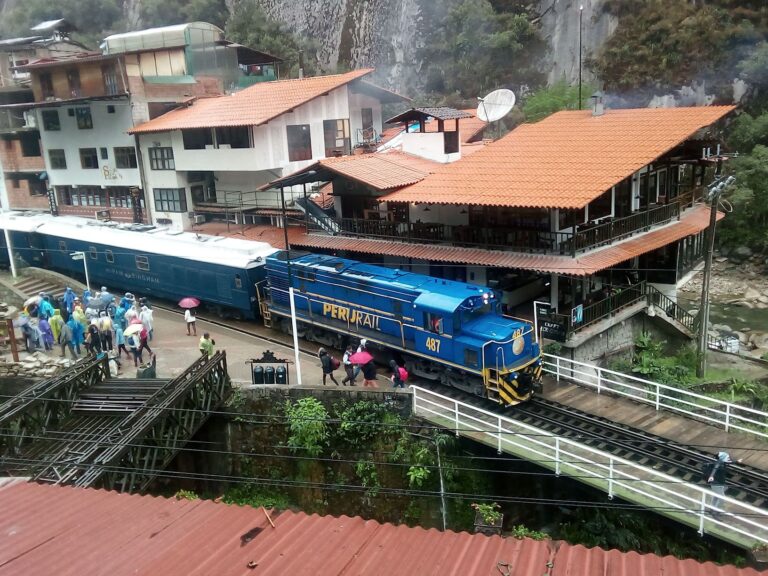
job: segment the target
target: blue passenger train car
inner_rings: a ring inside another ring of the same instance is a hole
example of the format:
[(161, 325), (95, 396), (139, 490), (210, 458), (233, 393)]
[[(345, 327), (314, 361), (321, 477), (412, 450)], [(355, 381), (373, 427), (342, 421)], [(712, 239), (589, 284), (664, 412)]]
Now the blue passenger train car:
[[(530, 323), (502, 316), (494, 293), (488, 288), (358, 262), (331, 256), (290, 253), (290, 284), (294, 289), (294, 300), (302, 338), (338, 345), (334, 335), (354, 335), (399, 351), (404, 358), (408, 372), (490, 398), (507, 406), (530, 399), (541, 372), (540, 350)], [(290, 316), (290, 305), (288, 296), (289, 268), (285, 250), (267, 257), (268, 289), (264, 293), (266, 308), (286, 325)]]
[(72, 252), (83, 252), (86, 258), (91, 287), (105, 285), (113, 290), (129, 291), (164, 299), (176, 300), (183, 296), (194, 296), (221, 314), (253, 319), (259, 314), (255, 286), (265, 279), (265, 257), (276, 251), (269, 244), (144, 226), (112, 226), (87, 219), (72, 217), (32, 216), (5, 214), (0, 217), (0, 229), (9, 228), (14, 254), (29, 265), (47, 268), (71, 276), (84, 277), (83, 260), (72, 260)]

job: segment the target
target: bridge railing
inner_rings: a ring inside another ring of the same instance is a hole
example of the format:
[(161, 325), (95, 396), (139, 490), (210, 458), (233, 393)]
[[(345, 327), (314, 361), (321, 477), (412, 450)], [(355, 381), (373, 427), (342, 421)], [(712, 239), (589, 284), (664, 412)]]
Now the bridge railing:
[(723, 513), (715, 519), (710, 501), (713, 493), (705, 487), (692, 484), (624, 459), (511, 419), (413, 385), (414, 413), (431, 422), (454, 431), (457, 436), (461, 435), (494, 447), (500, 453), (504, 452), (514, 454), (551, 470), (557, 475), (570, 476), (606, 492), (609, 498), (619, 497), (638, 504), (697, 529), (700, 534), (712, 534), (740, 546), (747, 548), (768, 543), (768, 510), (757, 508), (725, 496), (719, 510)]
[(599, 367), (595, 365), (545, 353), (543, 357), (543, 370), (554, 376), (558, 381), (562, 378), (592, 388), (598, 393), (607, 392), (632, 399), (642, 403), (654, 406), (656, 410), (663, 409), (724, 427), (725, 431), (738, 431), (768, 438), (768, 413), (672, 386), (651, 381), (634, 376)]

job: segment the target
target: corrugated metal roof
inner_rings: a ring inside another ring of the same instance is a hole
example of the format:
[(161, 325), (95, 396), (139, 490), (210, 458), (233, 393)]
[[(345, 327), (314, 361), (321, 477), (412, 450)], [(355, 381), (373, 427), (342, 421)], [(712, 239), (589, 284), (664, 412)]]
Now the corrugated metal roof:
[(581, 208), (621, 181), (732, 111), (733, 105), (689, 108), (610, 110), (601, 116), (593, 116), (589, 110), (558, 112), (537, 123), (521, 125), (511, 133), (467, 158), (445, 165), (424, 181), (387, 195), (382, 201), (543, 208)]
[[(476, 117), (476, 110), (467, 109), (462, 111), (470, 115), (459, 120), (460, 139), (464, 145), (477, 139), (480, 134), (488, 127), (487, 123)], [(381, 137), (380, 148), (384, 146), (395, 137), (404, 132), (404, 128), (400, 125), (387, 127), (383, 130)], [(426, 123), (425, 128), (427, 132), (437, 132), (438, 126), (438, 122), (433, 120)], [(453, 123), (449, 123), (444, 126), (446, 132), (454, 132)], [(466, 151), (462, 147), (462, 155)]]
[(604, 248), (591, 251), (575, 257), (551, 255), (532, 254), (475, 248), (469, 248), (440, 245), (313, 234), (307, 235), (297, 235), (289, 241), (296, 247), (347, 251), (437, 262), (458, 263), (493, 267), (530, 270), (538, 272), (580, 276), (587, 276), (651, 251), (706, 229), (709, 223), (709, 209), (705, 206), (697, 206), (684, 214), (679, 221)]
[(260, 83), (230, 95), (196, 99), (190, 106), (174, 110), (129, 130), (131, 134), (150, 133), (183, 129), (206, 128), (221, 126), (238, 126), (261, 125), (276, 117), (355, 80), (371, 73), (373, 69), (368, 68), (341, 74)]
[(403, 112), (385, 121), (386, 124), (423, 120), (430, 117), (440, 120), (463, 119), (472, 117), (471, 113), (449, 107), (418, 107)]
[[(505, 538), (396, 526), (359, 518), (307, 515), (303, 513), (271, 512), (274, 529), (262, 510), (198, 500), (177, 500), (88, 489), (33, 484), (29, 483), (0, 488), (0, 576), (42, 575), (177, 576), (350, 576), (354, 575), (491, 576), (507, 573), (518, 576), (759, 576), (755, 570), (649, 555), (589, 549), (560, 542)], [(498, 570), (502, 563), (508, 564), (509, 570)]]

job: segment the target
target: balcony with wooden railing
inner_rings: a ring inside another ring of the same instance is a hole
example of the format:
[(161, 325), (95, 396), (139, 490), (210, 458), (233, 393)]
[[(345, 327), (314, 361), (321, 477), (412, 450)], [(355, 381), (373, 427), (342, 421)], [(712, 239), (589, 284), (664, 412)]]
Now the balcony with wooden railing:
[(433, 222), (414, 222), (353, 218), (328, 218), (329, 222), (333, 222), (341, 235), (362, 238), (384, 239), (393, 241), (444, 244), (456, 246), (533, 253), (571, 256), (625, 239), (679, 219), (684, 210), (692, 206), (701, 196), (701, 189), (693, 189), (682, 194), (667, 203), (653, 206), (646, 210), (621, 218), (614, 218), (603, 223), (578, 226), (575, 232), (554, 232), (541, 229), (517, 227), (482, 227), (467, 225), (452, 225)]

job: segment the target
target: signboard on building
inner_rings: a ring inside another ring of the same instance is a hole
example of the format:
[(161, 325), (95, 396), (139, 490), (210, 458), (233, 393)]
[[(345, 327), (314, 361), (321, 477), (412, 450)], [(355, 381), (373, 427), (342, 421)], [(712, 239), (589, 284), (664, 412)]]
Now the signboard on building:
[(567, 317), (554, 314), (554, 310), (548, 303), (542, 302), (534, 302), (535, 310), (536, 315), (541, 338), (544, 338), (561, 342), (565, 342), (567, 333), (566, 324)]
[(583, 322), (583, 306), (584, 305), (580, 304), (573, 308), (571, 317), (572, 323), (575, 326)]
[(47, 196), (49, 203), (49, 208), (51, 215), (56, 216), (58, 215), (58, 211), (55, 191), (53, 187), (49, 185), (47, 188)]

